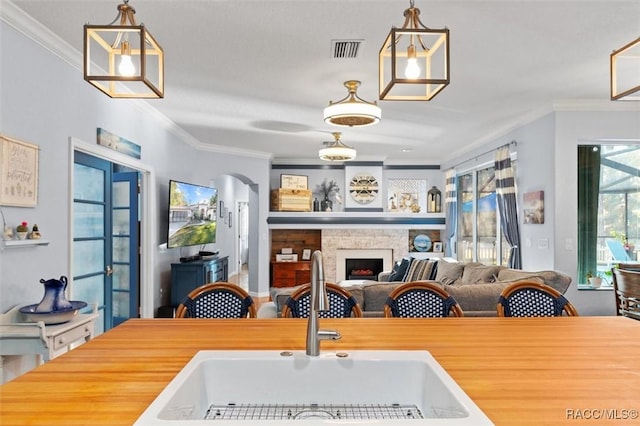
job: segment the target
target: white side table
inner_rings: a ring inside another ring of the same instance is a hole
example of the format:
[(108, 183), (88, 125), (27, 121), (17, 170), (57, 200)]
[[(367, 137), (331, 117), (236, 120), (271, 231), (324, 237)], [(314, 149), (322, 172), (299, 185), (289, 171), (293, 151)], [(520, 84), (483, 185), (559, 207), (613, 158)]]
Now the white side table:
[(26, 322), (23, 314), (19, 312), (20, 306), (15, 306), (6, 313), (0, 315), (0, 380), (2, 376), (2, 355), (26, 355), (33, 354), (41, 356), (40, 363), (51, 360), (64, 349), (69, 350), (72, 344), (80, 342), (81, 343), (88, 341), (94, 336), (94, 322), (98, 317), (97, 306), (93, 305), (91, 314), (79, 314), (69, 322), (55, 325), (45, 325), (43, 321), (33, 322)]

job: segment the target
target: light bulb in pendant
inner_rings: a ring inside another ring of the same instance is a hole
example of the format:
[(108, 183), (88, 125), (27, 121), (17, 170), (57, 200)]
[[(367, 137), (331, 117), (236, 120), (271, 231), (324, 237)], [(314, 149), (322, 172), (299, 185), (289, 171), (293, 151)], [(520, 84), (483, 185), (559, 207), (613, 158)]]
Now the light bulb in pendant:
[(408, 48), (407, 53), (407, 65), (405, 70), (405, 74), (406, 78), (411, 79), (417, 79), (420, 75), (421, 71), (418, 65), (415, 51), (415, 47), (412, 43)]
[(123, 40), (121, 50), (121, 60), (118, 69), (120, 74), (127, 77), (135, 75), (135, 68), (131, 58), (129, 42)]

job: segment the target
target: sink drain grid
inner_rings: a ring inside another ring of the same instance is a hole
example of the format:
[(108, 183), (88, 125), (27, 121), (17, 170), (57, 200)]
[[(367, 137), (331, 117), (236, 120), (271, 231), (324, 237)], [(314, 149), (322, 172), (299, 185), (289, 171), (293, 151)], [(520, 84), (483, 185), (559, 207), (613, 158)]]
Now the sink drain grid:
[(212, 404), (208, 410), (204, 420), (297, 420), (313, 418), (359, 420), (382, 419), (422, 419), (423, 415), (415, 405), (409, 405), (393, 404), (389, 405), (369, 404), (338, 405), (330, 404), (296, 404), (290, 405), (282, 404), (236, 404), (218, 405)]

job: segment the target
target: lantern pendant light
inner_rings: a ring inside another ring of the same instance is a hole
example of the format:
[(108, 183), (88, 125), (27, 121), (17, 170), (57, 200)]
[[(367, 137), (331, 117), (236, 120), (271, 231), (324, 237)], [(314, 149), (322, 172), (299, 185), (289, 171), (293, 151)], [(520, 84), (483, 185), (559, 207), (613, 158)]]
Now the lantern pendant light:
[(610, 56), (610, 84), (611, 100), (625, 100), (640, 101), (640, 37), (620, 48), (612, 52)]
[(84, 25), (84, 79), (112, 98), (164, 98), (164, 54), (162, 48), (143, 24), (137, 25), (134, 17), (135, 9), (128, 5), (129, 0), (125, 0), (117, 8), (118, 14), (112, 23), (105, 25)]
[(410, 0), (410, 9), (404, 11), (405, 22), (401, 28), (392, 28), (379, 52), (379, 100), (420, 100), (429, 101), (439, 93), (448, 85), (450, 80), (449, 63), (449, 32), (448, 28), (440, 29), (430, 29), (419, 20), (420, 10), (414, 7), (414, 1)]

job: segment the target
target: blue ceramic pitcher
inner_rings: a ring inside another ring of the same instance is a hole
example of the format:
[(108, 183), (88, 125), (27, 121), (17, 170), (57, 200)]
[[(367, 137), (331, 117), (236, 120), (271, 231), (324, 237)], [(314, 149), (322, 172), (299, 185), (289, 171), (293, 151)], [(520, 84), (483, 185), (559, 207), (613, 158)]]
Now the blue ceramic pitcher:
[(67, 277), (61, 276), (59, 280), (53, 279), (45, 280), (40, 278), (40, 282), (44, 284), (45, 290), (44, 296), (40, 303), (36, 306), (35, 312), (50, 312), (60, 310), (67, 310), (72, 308), (71, 303), (66, 298), (65, 292), (67, 285)]

